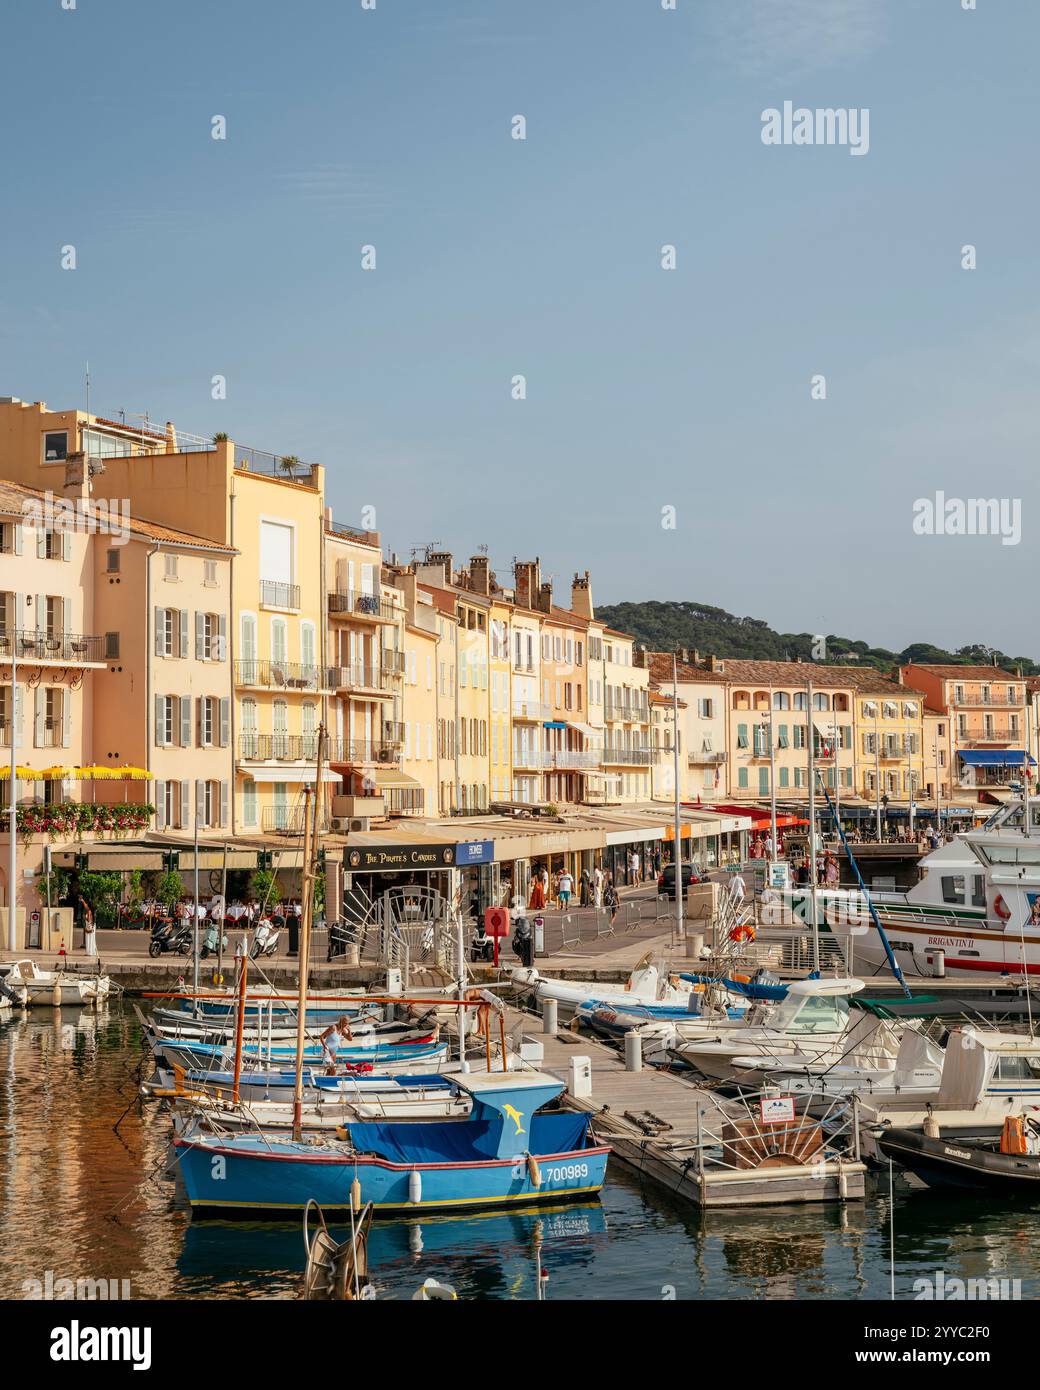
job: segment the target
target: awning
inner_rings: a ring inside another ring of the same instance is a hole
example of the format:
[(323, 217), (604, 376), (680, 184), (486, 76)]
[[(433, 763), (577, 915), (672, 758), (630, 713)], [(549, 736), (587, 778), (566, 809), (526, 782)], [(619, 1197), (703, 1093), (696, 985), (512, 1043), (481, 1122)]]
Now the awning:
[(399, 788), (404, 787), (421, 788), (423, 784), (414, 778), (398, 769), (389, 767), (377, 767), (374, 771), (374, 780), (377, 786), (389, 788)]
[[(295, 785), (313, 784), (315, 777), (315, 768), (285, 767), (240, 767), (239, 771), (245, 777), (262, 784), (283, 783)], [(339, 786), (341, 780), (340, 774), (330, 770), (324, 770), (322, 782)]]
[(565, 730), (567, 726), (565, 722), (559, 721), (543, 721), (543, 727), (549, 729), (554, 729)]
[[(1026, 750), (1016, 749), (1005, 749), (1003, 750), (980, 750), (958, 751), (957, 755), (962, 762), (971, 766), (1009, 766), (1022, 767), (1027, 758)], [(1035, 759), (1029, 757), (1030, 764), (1035, 765)]]

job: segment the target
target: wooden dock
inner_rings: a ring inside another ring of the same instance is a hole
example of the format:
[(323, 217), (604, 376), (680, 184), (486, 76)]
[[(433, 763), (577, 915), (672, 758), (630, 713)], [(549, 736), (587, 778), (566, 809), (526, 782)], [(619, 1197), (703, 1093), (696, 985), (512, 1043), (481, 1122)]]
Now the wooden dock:
[[(623, 1054), (595, 1039), (561, 1026), (556, 1036), (544, 1034), (540, 1017), (508, 1007), (506, 1028), (513, 1040), (542, 1043), (545, 1053), (539, 1066), (564, 1081), (568, 1088), (564, 1100), (569, 1107), (591, 1113), (596, 1135), (611, 1146), (614, 1159), (701, 1207), (716, 1207), (855, 1200), (864, 1197), (866, 1165), (853, 1158), (831, 1158), (806, 1143), (814, 1127), (804, 1119), (787, 1131), (794, 1141), (782, 1142), (777, 1131), (752, 1124), (750, 1137), (746, 1107), (723, 1099), (682, 1079), (680, 1075), (645, 1066), (639, 1071), (627, 1071)], [(725, 1163), (705, 1151), (722, 1148), (711, 1141), (728, 1133), (730, 1154), (748, 1144), (761, 1150), (758, 1164)], [(573, 1059), (585, 1057), (591, 1061), (591, 1098), (576, 1097), (571, 1090)]]

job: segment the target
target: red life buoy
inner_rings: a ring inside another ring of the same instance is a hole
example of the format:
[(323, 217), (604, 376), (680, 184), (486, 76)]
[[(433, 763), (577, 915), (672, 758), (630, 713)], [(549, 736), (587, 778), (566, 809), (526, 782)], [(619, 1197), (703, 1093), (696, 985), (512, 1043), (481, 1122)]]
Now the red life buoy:
[(735, 942), (740, 942), (754, 940), (756, 935), (754, 927), (748, 924), (735, 926), (729, 934), (729, 939)]
[(1002, 895), (998, 894), (994, 901), (994, 910), (996, 914), (1002, 921), (1006, 921), (1010, 919), (1011, 913), (1004, 900)]

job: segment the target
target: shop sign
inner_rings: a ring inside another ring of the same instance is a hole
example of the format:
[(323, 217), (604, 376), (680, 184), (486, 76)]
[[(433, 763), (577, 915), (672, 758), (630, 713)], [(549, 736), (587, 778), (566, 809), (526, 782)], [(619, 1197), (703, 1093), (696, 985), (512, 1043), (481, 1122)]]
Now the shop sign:
[(456, 846), (452, 844), (427, 845), (423, 844), (408, 844), (397, 846), (381, 846), (347, 847), (344, 853), (344, 869), (353, 872), (393, 872), (432, 871), (455, 867), (456, 860)]

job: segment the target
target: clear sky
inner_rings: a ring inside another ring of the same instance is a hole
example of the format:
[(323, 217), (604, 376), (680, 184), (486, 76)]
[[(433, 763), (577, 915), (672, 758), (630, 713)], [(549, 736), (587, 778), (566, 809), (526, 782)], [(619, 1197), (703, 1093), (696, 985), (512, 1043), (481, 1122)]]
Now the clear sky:
[[(335, 513), (349, 522), (373, 505), (387, 546), (401, 554), (434, 540), (463, 559), (483, 542), (500, 574), (535, 552), (565, 595), (574, 569), (591, 569), (595, 600), (694, 599), (765, 619), (784, 630), (834, 631), (896, 648), (917, 639), (953, 646), (976, 640), (1040, 658), (1034, 611), (1038, 433), (1038, 3), (1027, 0), (881, 0), (679, 0), (673, 12), (656, 0), (377, 0), (374, 12), (354, 0), (75, 0), (6, 1), (0, 110), (7, 135), (0, 237), (0, 393), (81, 406), (86, 359), (98, 413), (128, 412), (326, 464)], [(935, 494), (1020, 500), (1022, 541), (913, 534), (913, 501)], [(869, 108), (869, 154), (842, 147), (764, 145), (761, 112), (789, 100), (797, 106)], [(677, 270), (659, 268), (663, 244), (676, 245)], [(76, 271), (60, 269), (60, 247), (76, 246)], [(213, 375), (227, 376), (227, 401), (211, 400)], [(828, 399), (811, 400), (810, 379), (825, 374)], [(377, 270), (361, 270), (362, 245), (376, 246)], [(960, 268), (964, 244), (977, 246), (978, 269)], [(513, 375), (526, 376), (527, 400), (511, 399)], [(226, 117), (227, 140), (211, 139), (213, 116)], [(516, 114), (527, 118), (526, 141), (510, 138)]]

